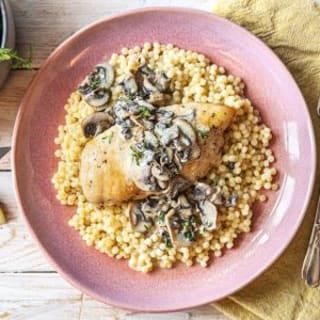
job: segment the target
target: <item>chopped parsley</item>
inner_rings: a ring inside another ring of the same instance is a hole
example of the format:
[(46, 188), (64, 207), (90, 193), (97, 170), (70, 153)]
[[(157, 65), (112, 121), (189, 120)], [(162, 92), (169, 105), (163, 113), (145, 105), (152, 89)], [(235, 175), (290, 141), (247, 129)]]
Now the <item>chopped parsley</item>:
[(159, 222), (162, 223), (164, 222), (165, 218), (165, 212), (164, 211), (160, 211), (160, 213), (158, 217)]
[(101, 80), (97, 77), (93, 77), (90, 82), (90, 87), (94, 90), (99, 88), (101, 84)]
[(140, 150), (133, 146), (130, 146), (131, 151), (132, 153), (132, 157), (135, 161), (137, 165), (140, 165), (140, 161), (143, 157), (143, 151)]
[(114, 134), (114, 132), (111, 132), (110, 134), (102, 138), (102, 140), (108, 140), (106, 141), (110, 144), (113, 138)]
[(199, 223), (198, 219), (199, 218), (193, 215), (183, 221), (182, 226), (182, 233), (185, 238), (189, 241), (195, 241), (196, 239), (196, 229)]
[(170, 237), (169, 233), (166, 231), (165, 230), (162, 234), (162, 237), (165, 244), (167, 248), (171, 248), (173, 247)]
[(205, 138), (209, 136), (209, 134), (210, 130), (205, 130), (197, 128), (197, 130), (196, 128), (198, 134), (201, 138)]
[(142, 105), (139, 105), (138, 108), (138, 115), (143, 118), (148, 118), (152, 115), (151, 114), (150, 110), (146, 107)]
[(151, 226), (150, 224), (144, 224), (145, 231), (150, 231), (152, 227)]
[(190, 229), (187, 230), (187, 231), (183, 233), (184, 237), (191, 242), (195, 240), (195, 234), (194, 230)]

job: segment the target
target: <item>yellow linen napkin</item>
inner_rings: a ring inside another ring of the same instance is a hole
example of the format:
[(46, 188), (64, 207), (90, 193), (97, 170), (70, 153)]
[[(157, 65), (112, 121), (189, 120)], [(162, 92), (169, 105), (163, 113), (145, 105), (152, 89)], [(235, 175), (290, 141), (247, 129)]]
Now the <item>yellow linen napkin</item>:
[[(280, 58), (292, 73), (300, 88), (307, 102), (312, 118), (316, 133), (317, 141), (320, 141), (320, 120), (316, 115), (316, 106), (320, 91), (320, 6), (315, 4), (312, 0), (217, 0), (214, 12), (227, 18), (249, 30), (265, 42)], [(212, 304), (217, 308), (234, 319), (251, 320), (261, 319), (266, 320), (320, 320), (320, 290), (308, 288), (301, 279), (300, 272), (304, 256), (307, 246), (316, 206), (320, 179), (320, 169), (318, 164), (316, 183), (311, 201), (302, 226), (292, 243), (272, 267), (248, 286), (231, 296), (219, 302)], [(320, 152), (320, 147), (318, 142), (318, 157)]]

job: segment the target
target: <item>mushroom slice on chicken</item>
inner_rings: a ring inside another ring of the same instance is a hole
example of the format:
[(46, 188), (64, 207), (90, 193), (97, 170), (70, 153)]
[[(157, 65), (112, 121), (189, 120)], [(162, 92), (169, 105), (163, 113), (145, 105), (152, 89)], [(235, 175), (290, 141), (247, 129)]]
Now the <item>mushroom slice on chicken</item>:
[[(88, 142), (82, 151), (80, 171), (80, 181), (84, 194), (89, 202), (95, 203), (104, 202), (116, 204), (132, 200), (143, 199), (153, 194), (170, 193), (174, 185), (174, 178), (154, 162), (154, 155), (157, 150), (147, 149), (140, 149), (140, 144), (145, 147), (145, 143), (138, 143), (140, 137), (144, 137), (144, 129), (138, 126), (132, 127), (132, 137), (126, 138), (122, 135), (120, 125), (114, 125)], [(181, 105), (175, 105), (159, 108), (174, 113), (175, 118), (171, 125), (179, 126), (180, 136), (175, 139), (189, 139), (184, 142), (179, 140), (182, 145), (190, 149), (183, 149), (180, 156), (187, 162), (180, 161), (181, 168), (175, 173), (192, 182), (204, 177), (211, 168), (219, 164), (224, 141), (223, 132), (231, 123), (235, 110), (229, 107), (208, 104), (192, 103)], [(194, 118), (186, 125), (184, 121), (184, 115), (189, 114), (194, 110)], [(174, 157), (169, 151), (165, 157), (170, 159), (167, 168), (174, 165)], [(208, 131), (205, 137), (201, 136), (197, 133), (197, 127)], [(175, 152), (173, 142), (163, 148)], [(192, 158), (192, 148), (200, 148), (198, 152)], [(188, 153), (185, 158), (184, 151), (191, 149), (191, 153)], [(191, 132), (192, 128), (196, 131), (196, 136)], [(163, 158), (158, 163), (165, 163)], [(151, 135), (147, 139), (151, 140)], [(180, 116), (182, 120), (178, 120)]]

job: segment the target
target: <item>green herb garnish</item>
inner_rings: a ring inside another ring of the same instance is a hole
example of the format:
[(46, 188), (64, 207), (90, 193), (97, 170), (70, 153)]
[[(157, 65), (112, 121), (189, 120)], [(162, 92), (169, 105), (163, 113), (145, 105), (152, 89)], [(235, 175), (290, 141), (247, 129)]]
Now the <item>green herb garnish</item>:
[(99, 88), (101, 84), (101, 80), (98, 78), (95, 77), (91, 79), (90, 83), (90, 87), (94, 90)]
[(207, 130), (203, 130), (198, 128), (196, 129), (198, 134), (201, 138), (205, 138), (209, 136), (209, 132), (211, 131)]
[(138, 115), (143, 118), (149, 118), (151, 115), (150, 110), (146, 107), (142, 105), (139, 105), (138, 108)]
[(172, 248), (173, 246), (168, 232), (166, 231), (164, 231), (162, 235), (163, 240), (167, 248)]
[(195, 232), (193, 230), (189, 230), (183, 233), (183, 234), (186, 239), (190, 241), (190, 242), (195, 240)]
[(182, 221), (182, 231), (183, 235), (187, 240), (191, 241), (195, 241), (196, 237), (196, 228), (199, 223), (198, 219), (199, 218), (193, 215), (187, 219)]
[(110, 144), (114, 135), (114, 132), (111, 132), (110, 134), (102, 138), (102, 140), (108, 140), (106, 141)]
[(138, 166), (140, 164), (140, 160), (141, 160), (143, 156), (143, 152), (135, 147), (134, 146), (130, 146), (130, 148), (132, 152), (132, 157), (135, 161)]
[(159, 222), (162, 223), (164, 222), (165, 218), (165, 212), (164, 211), (160, 211), (160, 213), (158, 217)]
[(0, 61), (12, 61), (11, 69), (15, 70), (20, 69), (31, 69), (32, 67), (32, 49), (30, 46), (30, 51), (29, 56), (27, 59), (20, 57), (16, 51), (10, 48), (0, 48)]
[(152, 225), (144, 224), (145, 231), (150, 231), (152, 227), (150, 226)]

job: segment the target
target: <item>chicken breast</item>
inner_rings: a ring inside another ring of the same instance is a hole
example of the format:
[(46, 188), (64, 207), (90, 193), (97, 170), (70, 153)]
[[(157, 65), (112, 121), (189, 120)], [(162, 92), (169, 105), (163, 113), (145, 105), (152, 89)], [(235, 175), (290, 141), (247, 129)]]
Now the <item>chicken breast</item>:
[[(100, 203), (118, 204), (132, 200), (143, 199), (156, 192), (165, 192), (152, 189), (155, 184), (150, 182), (150, 171), (154, 172), (157, 168), (152, 165), (152, 158), (155, 153), (147, 149), (142, 156), (136, 145), (144, 134), (144, 129), (140, 126), (133, 127), (133, 136), (129, 139), (124, 138), (119, 125), (114, 125), (88, 142), (82, 152), (80, 171), (80, 181), (83, 192), (89, 202)], [(235, 111), (231, 107), (210, 104), (188, 103), (183, 105), (172, 105), (160, 108), (164, 110), (173, 112), (175, 117), (187, 119), (191, 113), (195, 116), (188, 122), (195, 129), (196, 141), (191, 148), (198, 149), (196, 158), (191, 158), (187, 161), (182, 163), (179, 174), (192, 182), (206, 176), (210, 169), (219, 163), (221, 158), (221, 152), (224, 142), (223, 133), (232, 121)], [(162, 176), (158, 182), (162, 180), (162, 185), (168, 184), (168, 176)], [(176, 147), (172, 146), (174, 153)]]

